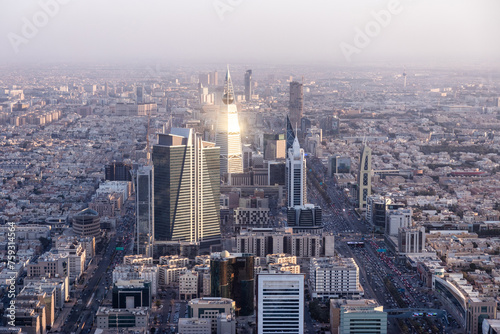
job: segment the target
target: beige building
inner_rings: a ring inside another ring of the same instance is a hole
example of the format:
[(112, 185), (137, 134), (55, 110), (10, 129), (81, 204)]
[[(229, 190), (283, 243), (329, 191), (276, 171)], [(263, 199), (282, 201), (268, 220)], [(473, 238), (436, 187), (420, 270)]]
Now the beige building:
[(179, 276), (179, 299), (184, 300), (190, 300), (197, 297), (198, 293), (198, 273), (191, 271), (187, 271)]

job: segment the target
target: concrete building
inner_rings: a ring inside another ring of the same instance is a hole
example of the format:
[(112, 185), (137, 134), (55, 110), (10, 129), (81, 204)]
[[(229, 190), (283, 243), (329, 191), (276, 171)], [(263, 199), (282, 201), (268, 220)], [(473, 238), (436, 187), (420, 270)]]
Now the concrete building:
[(89, 209), (84, 209), (76, 214), (73, 218), (73, 230), (76, 235), (83, 238), (94, 237), (98, 242), (101, 238), (100, 223), (100, 219), (97, 211)]
[(400, 228), (398, 236), (398, 251), (401, 253), (422, 253), (425, 249), (425, 242), (426, 238), (425, 234), (425, 230), (424, 226), (419, 228)]
[(412, 209), (400, 209), (394, 210), (388, 210), (386, 213), (386, 235), (393, 236), (398, 236), (399, 230), (401, 228), (408, 228), (412, 226), (412, 216), (413, 212)]
[(192, 318), (180, 318), (178, 324), (178, 334), (210, 334), (212, 333), (210, 324), (210, 320), (206, 319)]
[(112, 305), (114, 309), (133, 309), (139, 307), (152, 307), (152, 301), (151, 282), (142, 280), (119, 280), (113, 285), (112, 296)]
[(148, 326), (149, 314), (149, 308), (145, 307), (130, 309), (115, 309), (107, 307), (99, 307), (96, 316), (97, 329), (119, 329), (123, 328), (136, 329), (140, 331), (144, 330)]
[(281, 273), (277, 274), (257, 274), (257, 310), (256, 314), (257, 330), (257, 334), (272, 333), (304, 333), (304, 274), (298, 274)]
[(219, 315), (234, 316), (235, 312), (235, 302), (231, 299), (227, 298), (207, 297), (195, 299), (188, 301), (188, 317), (196, 319), (207, 319), (209, 322), (211, 330), (211, 333), (217, 333), (219, 325), (218, 322)]
[(247, 70), (245, 73), (244, 79), (245, 89), (245, 101), (247, 102), (251, 101), (252, 95), (252, 70)]
[(387, 334), (387, 313), (385, 313), (382, 306), (378, 304), (376, 300), (362, 299), (356, 300), (334, 299), (330, 299), (330, 318), (331, 334)]
[(193, 271), (185, 271), (184, 273), (180, 274), (179, 279), (179, 299), (184, 300), (190, 300), (198, 296), (198, 274)]
[(358, 298), (363, 295), (363, 291), (359, 281), (359, 269), (353, 258), (341, 258), (325, 257), (323, 258), (312, 258), (310, 261), (310, 283), (313, 298), (337, 298), (341, 297)]
[(293, 126), (296, 126), (300, 121), (303, 116), (304, 101), (303, 100), (303, 86), (300, 82), (292, 81), (290, 84), (289, 110), (289, 115), (290, 121)]
[(112, 276), (113, 283), (116, 283), (120, 280), (142, 280), (147, 282), (151, 282), (151, 287), (152, 295), (155, 296), (158, 290), (159, 278), (158, 266), (140, 265), (117, 265), (113, 271)]

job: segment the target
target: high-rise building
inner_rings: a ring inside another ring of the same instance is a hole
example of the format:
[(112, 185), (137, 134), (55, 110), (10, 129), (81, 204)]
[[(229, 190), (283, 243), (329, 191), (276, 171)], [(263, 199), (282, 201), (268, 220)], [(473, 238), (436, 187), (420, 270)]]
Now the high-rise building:
[(257, 330), (257, 334), (272, 333), (304, 333), (304, 274), (278, 273), (272, 274), (262, 273), (257, 275), (257, 310), (256, 314)]
[(292, 81), (290, 84), (290, 91), (289, 110), (290, 120), (293, 126), (297, 126), (303, 116), (303, 86), (300, 82)]
[(151, 282), (146, 281), (142, 280), (119, 280), (113, 285), (112, 296), (112, 302), (113, 308), (118, 309), (122, 308), (131, 309), (138, 307), (151, 307), (152, 303)]
[(201, 137), (195, 134), (193, 129), (183, 128), (173, 128), (170, 135), (158, 134), (158, 144), (153, 146), (153, 153), (152, 157), (154, 172), (153, 182), (154, 210), (154, 242), (180, 241), (209, 243), (220, 239), (220, 212), (219, 208), (220, 192), (220, 149), (213, 143), (202, 141)]
[(139, 168), (136, 174), (136, 230), (137, 254), (141, 254), (147, 256), (153, 256), (153, 239), (154, 217), (153, 186), (153, 166), (145, 166), (140, 168)]
[(371, 195), (371, 155), (372, 151), (367, 145), (363, 145), (360, 156), (359, 166), (358, 181), (358, 192), (359, 190), (358, 199), (358, 209), (365, 209), (367, 204), (367, 197)]
[(212, 253), (210, 264), (211, 276), (211, 297), (220, 297), (234, 299), (236, 306), (236, 314), (242, 316), (252, 315), (254, 311), (254, 256), (251, 254), (236, 253), (230, 254), (227, 250), (220, 253)]
[(306, 163), (304, 150), (301, 149), (297, 138), (295, 138), (292, 148), (288, 150), (288, 156), (286, 161), (287, 189), (287, 202), (288, 207), (298, 206), (302, 206), (307, 202), (306, 171)]
[(421, 253), (425, 251), (425, 227), (420, 227), (418, 228), (400, 228), (398, 235), (398, 249), (399, 253)]
[(331, 334), (342, 334), (346, 333), (353, 334), (371, 333), (376, 334), (387, 334), (387, 313), (383, 311), (383, 306), (379, 305), (376, 300), (364, 299), (353, 300), (345, 299), (330, 299), (330, 316)]
[(214, 72), (210, 72), (209, 75), (209, 84), (213, 86), (217, 86), (218, 84), (218, 72), (215, 70)]
[(101, 238), (100, 224), (100, 220), (99, 216), (97, 212), (88, 208), (81, 211), (74, 215), (73, 220), (73, 229), (74, 233), (80, 237), (84, 238), (89, 237), (95, 237), (96, 241), (99, 241)]
[(314, 234), (320, 234), (323, 232), (322, 223), (322, 209), (319, 207), (312, 204), (306, 204), (302, 206), (297, 206), (287, 208), (287, 217), (288, 227), (292, 227), (294, 232), (298, 233), (302, 232)]
[(362, 288), (359, 282), (359, 269), (353, 258), (346, 258), (324, 257), (322, 258), (312, 258), (310, 261), (310, 285), (313, 298), (338, 298), (342, 296), (352, 298), (356, 298), (363, 294)]
[(244, 80), (245, 88), (245, 99), (247, 102), (251, 100), (252, 96), (252, 70), (247, 70), (245, 74)]
[(136, 103), (139, 104), (144, 103), (144, 87), (141, 85), (136, 87)]
[(114, 162), (105, 166), (105, 180), (112, 181), (131, 181), (131, 173), (130, 175), (131, 166), (122, 162)]
[(234, 92), (231, 78), (228, 68), (224, 86), (224, 92), (218, 116), (216, 135), (216, 143), (219, 148), (220, 146), (220, 170), (221, 174), (228, 173), (243, 173), (243, 159), (241, 139), (240, 129), (236, 104), (234, 102)]
[(291, 123), (289, 116), (287, 114), (286, 121), (286, 152), (288, 152), (290, 148), (292, 148), (295, 138), (295, 134), (293, 126)]

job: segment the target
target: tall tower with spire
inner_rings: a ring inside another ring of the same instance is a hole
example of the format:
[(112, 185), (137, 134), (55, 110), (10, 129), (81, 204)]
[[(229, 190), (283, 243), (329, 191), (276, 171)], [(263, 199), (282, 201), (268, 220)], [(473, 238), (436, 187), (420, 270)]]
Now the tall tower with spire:
[(222, 102), (218, 116), (216, 134), (216, 144), (220, 149), (220, 160), (221, 174), (228, 173), (243, 173), (243, 161), (241, 137), (240, 129), (236, 104), (234, 102), (234, 91), (230, 74), (228, 67), (226, 74), (224, 86), (224, 92), (222, 98)]
[(364, 141), (360, 154), (359, 168), (358, 177), (358, 208), (362, 210), (366, 209), (367, 203), (367, 197), (371, 195), (371, 159), (372, 151)]
[(306, 186), (306, 163), (304, 150), (300, 148), (297, 136), (296, 138), (295, 136), (292, 148), (288, 149), (288, 156), (286, 161), (287, 179), (287, 191), (288, 207), (298, 206), (302, 206), (307, 203)]

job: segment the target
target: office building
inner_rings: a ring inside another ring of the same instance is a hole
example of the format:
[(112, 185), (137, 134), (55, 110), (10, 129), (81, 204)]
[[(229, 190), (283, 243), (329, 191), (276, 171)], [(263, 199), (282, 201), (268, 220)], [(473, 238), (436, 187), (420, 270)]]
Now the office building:
[(113, 286), (112, 295), (112, 305), (114, 309), (131, 309), (139, 307), (152, 307), (152, 301), (151, 282), (142, 280), (123, 280), (119, 279)]
[(329, 157), (328, 160), (328, 173), (329, 177), (333, 177), (335, 175), (333, 174), (342, 173), (351, 173), (351, 158), (347, 156), (341, 156), (337, 154), (334, 155)]
[(268, 229), (253, 229), (258, 231), (246, 232), (236, 236), (236, 250), (240, 253), (251, 253), (258, 257), (263, 257), (269, 254), (278, 253), (285, 253), (299, 257), (310, 257), (329, 256), (333, 255), (333, 236), (329, 235), (321, 235), (305, 233), (292, 233), (292, 228), (287, 228), (285, 232), (281, 229), (266, 228)]
[(144, 97), (144, 86), (141, 85), (136, 87), (136, 104), (140, 104), (145, 102)]
[(484, 319), (482, 325), (482, 334), (500, 334), (500, 320), (498, 319)]
[(401, 253), (421, 253), (425, 251), (425, 242), (426, 238), (425, 234), (425, 230), (424, 226), (419, 228), (400, 228), (398, 238), (398, 251)]
[(228, 68), (226, 75), (224, 90), (224, 94), (222, 98), (222, 103), (218, 115), (216, 133), (216, 143), (220, 150), (220, 171), (222, 175), (226, 173), (243, 173), (243, 159), (240, 128), (238, 117), (237, 107), (234, 101), (234, 92), (230, 74)]
[(393, 236), (398, 236), (399, 230), (401, 228), (408, 228), (412, 226), (412, 216), (413, 212), (412, 209), (404, 209), (400, 208), (396, 210), (386, 210), (386, 235)]
[(236, 253), (230, 254), (227, 250), (220, 253), (212, 253), (210, 264), (211, 276), (211, 297), (220, 297), (234, 299), (236, 307), (236, 314), (242, 316), (247, 316), (253, 314), (254, 310), (254, 256), (251, 254)]
[(290, 92), (289, 107), (289, 111), (290, 121), (293, 126), (298, 126), (303, 115), (303, 86), (300, 82), (292, 81), (290, 84)]
[(245, 74), (244, 80), (245, 90), (245, 99), (247, 102), (251, 101), (252, 95), (252, 70), (247, 70)]
[(293, 274), (287, 273), (265, 274), (262, 273), (257, 275), (257, 310), (256, 314), (257, 330), (257, 334), (272, 333), (304, 333), (304, 274)]
[(322, 234), (323, 230), (322, 223), (322, 209), (312, 204), (306, 204), (302, 206), (289, 207), (287, 210), (287, 223), (288, 227), (292, 227), (295, 233), (301, 233)]
[(358, 181), (358, 208), (363, 210), (366, 209), (367, 202), (367, 198), (371, 195), (371, 155), (372, 151), (367, 145), (363, 145), (360, 156), (359, 166)]
[(149, 257), (153, 256), (153, 242), (154, 220), (153, 182), (153, 166), (143, 166), (137, 170), (136, 177), (136, 239), (137, 254), (140, 254)]
[(219, 333), (218, 329), (225, 324), (219, 324), (218, 318), (223, 315), (234, 317), (235, 311), (235, 303), (232, 299), (216, 297), (202, 297), (204, 298), (192, 299), (189, 301), (187, 306), (188, 310), (188, 318), (193, 319), (204, 319), (208, 320), (211, 329), (211, 333)]
[(215, 69), (215, 71), (209, 73), (209, 84), (213, 86), (218, 86), (218, 73)]
[(268, 164), (268, 177), (269, 185), (273, 186), (276, 185), (280, 185), (284, 186), (286, 181), (286, 162), (281, 162), (269, 161)]
[(114, 162), (105, 166), (105, 180), (110, 181), (132, 181), (131, 176), (130, 169), (131, 171), (131, 166), (122, 162)]
[(153, 153), (152, 157), (154, 169), (153, 185), (154, 195), (154, 243), (158, 243), (171, 241), (211, 243), (217, 242), (220, 238), (220, 173), (219, 148), (213, 143), (202, 141), (200, 136), (194, 134), (193, 129), (183, 128), (173, 128), (170, 135), (159, 134), (158, 144), (153, 146)]
[(198, 274), (194, 271), (185, 271), (179, 275), (179, 299), (184, 300), (190, 300), (198, 296)]
[(307, 203), (306, 168), (306, 163), (304, 150), (301, 149), (297, 138), (295, 138), (292, 148), (288, 150), (288, 156), (286, 162), (286, 171), (287, 199), (288, 207), (302, 206)]
[(330, 299), (330, 318), (331, 334), (387, 334), (387, 313), (383, 311), (383, 306), (379, 305), (376, 300), (364, 299), (355, 300), (337, 299)]
[(212, 333), (210, 324), (210, 320), (206, 319), (192, 318), (181, 318), (178, 322), (178, 334), (210, 334)]
[(100, 240), (101, 236), (100, 225), (100, 219), (98, 213), (95, 211), (87, 208), (79, 212), (73, 216), (73, 230), (76, 235), (83, 238), (90, 237), (95, 237), (96, 241)]
[(359, 269), (353, 258), (341, 258), (325, 257), (323, 258), (312, 258), (310, 261), (310, 279), (313, 298), (337, 298), (341, 297), (358, 298), (363, 295), (363, 291), (359, 282)]
[(99, 307), (99, 308), (96, 314), (96, 323), (98, 329), (115, 329), (115, 330), (127, 328), (131, 329), (132, 328), (143, 332), (148, 325), (149, 315), (149, 308), (145, 307), (130, 309), (117, 309), (106, 307)]
[(285, 137), (286, 143), (286, 150), (285, 155), (293, 146), (293, 145), (295, 138), (296, 134), (295, 136), (294, 128), (292, 124), (288, 115), (287, 114), (286, 121), (286, 139)]
[(112, 276), (112, 282), (116, 283), (120, 280), (140, 280), (146, 282), (150, 282), (151, 286), (151, 295), (156, 296), (158, 290), (159, 278), (159, 268), (155, 265), (117, 265), (113, 271)]

